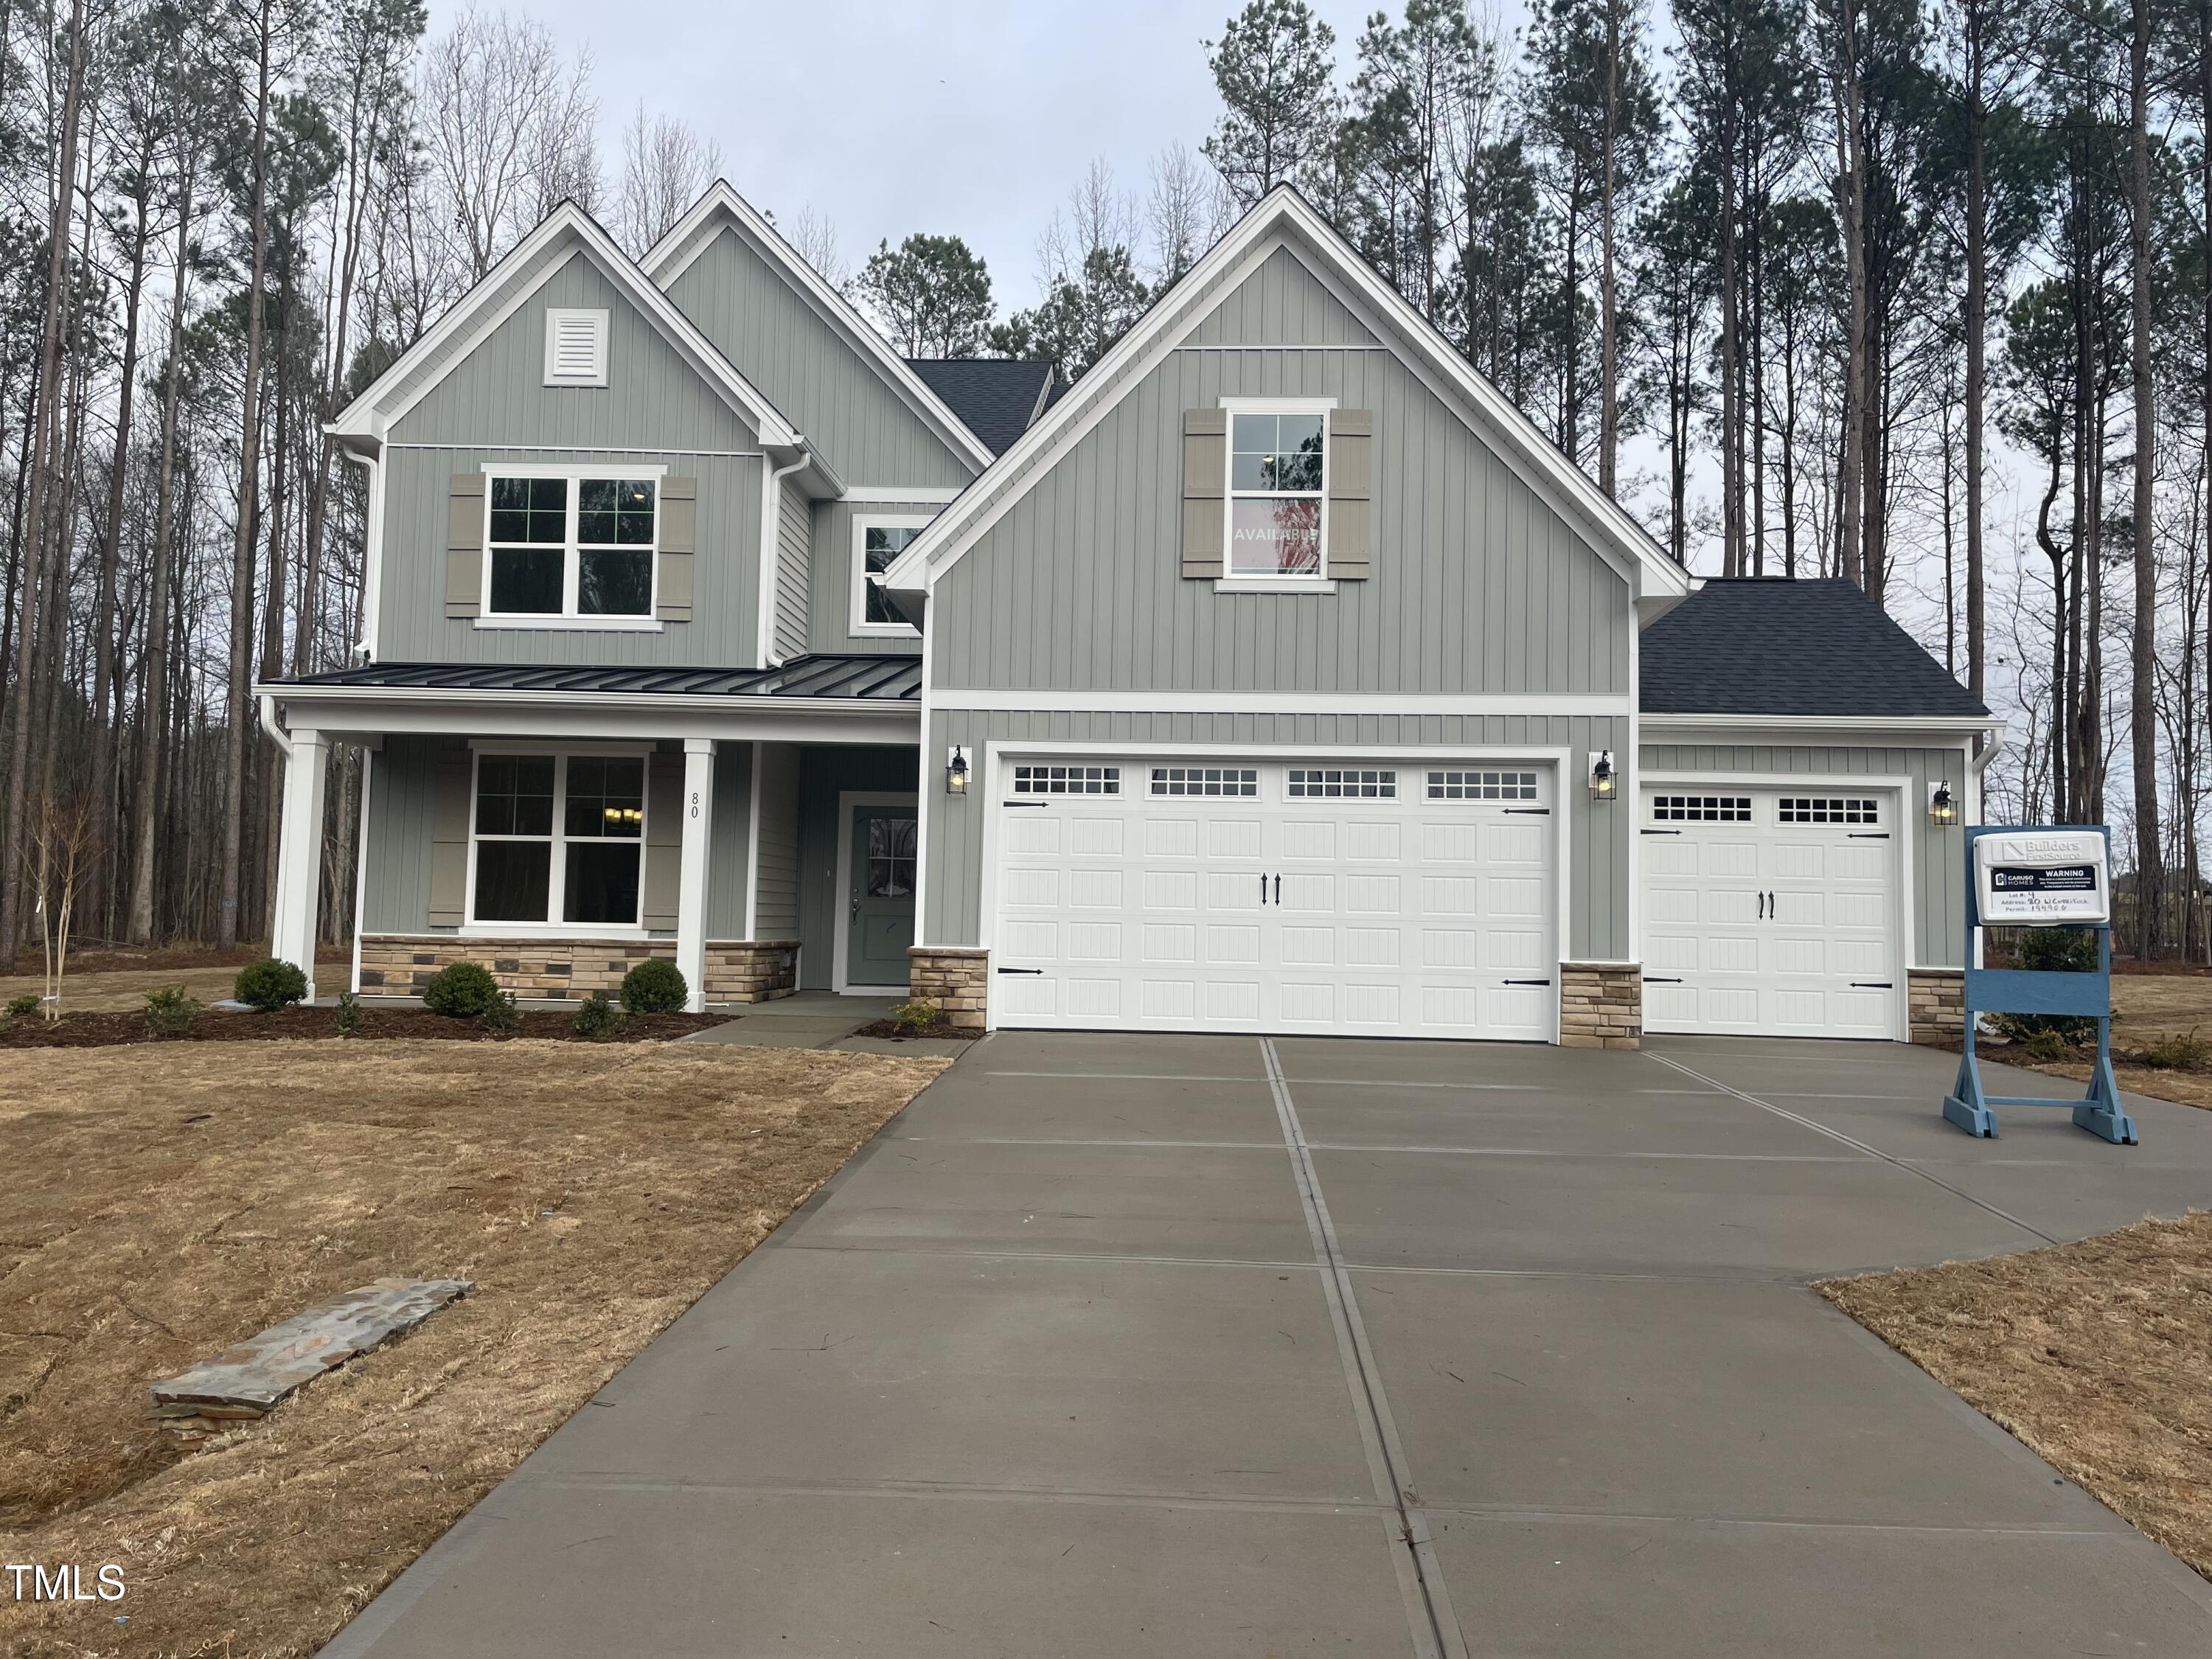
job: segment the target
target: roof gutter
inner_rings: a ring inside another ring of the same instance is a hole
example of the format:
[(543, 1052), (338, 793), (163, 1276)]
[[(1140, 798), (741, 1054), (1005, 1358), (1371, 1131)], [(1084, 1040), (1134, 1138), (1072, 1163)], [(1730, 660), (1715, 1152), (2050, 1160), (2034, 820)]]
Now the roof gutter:
[(757, 641), (757, 665), (763, 669), (781, 666), (781, 659), (773, 654), (776, 598), (780, 565), (781, 492), (783, 480), (806, 467), (813, 458), (807, 441), (802, 434), (796, 439), (794, 459), (785, 465), (770, 469), (763, 464)]
[(830, 715), (857, 713), (920, 715), (921, 706), (917, 698), (819, 698), (752, 694), (660, 694), (644, 692), (592, 692), (488, 689), (303, 684), (281, 682), (257, 684), (253, 690), (262, 701), (264, 726), (273, 720), (272, 703), (387, 702), (413, 704), (456, 703), (463, 705), (720, 710), (750, 708), (798, 714)]

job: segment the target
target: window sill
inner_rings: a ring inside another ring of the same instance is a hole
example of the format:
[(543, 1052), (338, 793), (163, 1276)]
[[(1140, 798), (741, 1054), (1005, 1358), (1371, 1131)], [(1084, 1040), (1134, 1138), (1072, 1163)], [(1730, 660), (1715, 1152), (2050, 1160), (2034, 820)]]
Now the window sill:
[(646, 941), (650, 933), (645, 927), (604, 924), (473, 921), (463, 924), (457, 931), (459, 937), (484, 939), (523, 938), (554, 939), (585, 939), (611, 941)]
[(848, 638), (920, 640), (920, 629), (907, 624), (853, 624), (848, 629)]
[(660, 632), (665, 628), (663, 620), (654, 617), (605, 617), (481, 615), (472, 619), (472, 627), (480, 629), (614, 632)]
[(1213, 585), (1216, 593), (1288, 593), (1327, 595), (1335, 593), (1338, 585), (1334, 580), (1323, 579), (1243, 577), (1216, 579)]

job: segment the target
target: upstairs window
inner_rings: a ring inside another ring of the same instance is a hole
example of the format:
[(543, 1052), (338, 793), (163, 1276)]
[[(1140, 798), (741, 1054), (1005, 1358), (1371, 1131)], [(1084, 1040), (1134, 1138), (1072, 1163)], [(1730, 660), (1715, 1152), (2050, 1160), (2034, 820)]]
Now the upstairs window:
[(659, 486), (656, 479), (539, 475), (492, 475), (486, 492), (489, 504), (483, 615), (597, 617), (652, 616)]
[(1327, 411), (1323, 409), (1247, 412), (1231, 409), (1226, 574), (1227, 579), (1322, 579), (1324, 574), (1324, 505), (1326, 482)]
[(851, 635), (914, 637), (917, 631), (890, 604), (883, 587), (883, 574), (930, 521), (928, 515), (897, 514), (858, 514), (854, 520), (854, 580), (850, 630)]
[(609, 313), (606, 310), (549, 307), (545, 313), (544, 384), (550, 386), (605, 386), (607, 383)]

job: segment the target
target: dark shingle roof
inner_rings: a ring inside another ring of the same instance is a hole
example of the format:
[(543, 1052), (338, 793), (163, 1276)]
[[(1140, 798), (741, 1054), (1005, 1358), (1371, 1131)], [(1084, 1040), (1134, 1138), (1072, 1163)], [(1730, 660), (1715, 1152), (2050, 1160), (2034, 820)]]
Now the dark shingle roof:
[(1856, 586), (1845, 580), (1714, 579), (1644, 630), (1639, 641), (1641, 707), (1644, 712), (1824, 715), (1984, 716), (1989, 712)]
[(929, 387), (995, 455), (1002, 453), (1024, 433), (1038, 409), (1041, 396), (1051, 377), (1048, 363), (1004, 359), (968, 358), (964, 359), (908, 359), (909, 365)]
[(896, 703), (920, 702), (921, 664), (918, 655), (816, 655), (799, 656), (775, 669), (713, 669), (384, 663), (369, 664), (292, 678), (279, 684), (342, 688), (468, 691), (505, 690), (560, 694), (625, 693), (643, 696), (720, 696), (757, 698), (794, 697), (854, 699)]

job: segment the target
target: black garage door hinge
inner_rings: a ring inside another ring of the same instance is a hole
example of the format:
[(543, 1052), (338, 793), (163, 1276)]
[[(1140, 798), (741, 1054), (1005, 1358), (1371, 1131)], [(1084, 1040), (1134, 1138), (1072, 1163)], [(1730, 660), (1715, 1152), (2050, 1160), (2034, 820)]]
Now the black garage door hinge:
[(1678, 830), (1668, 829), (1642, 828), (1640, 833), (1645, 836), (1680, 836), (1683, 832)]
[(1507, 986), (1523, 986), (1548, 987), (1553, 982), (1549, 979), (1516, 979), (1508, 978), (1502, 982)]
[(1036, 968), (1010, 967), (1001, 966), (996, 968), (994, 971), (999, 974), (1005, 975), (1042, 975), (1045, 970)]
[(1668, 983), (1679, 984), (1686, 982), (1682, 978), (1644, 975), (1642, 981), (1646, 984), (1657, 983)]
[(1540, 807), (1507, 807), (1503, 810), (1508, 814), (1534, 815), (1548, 816), (1551, 809)]
[(1048, 806), (1051, 803), (1044, 799), (1022, 799), (1005, 800), (1002, 805), (1007, 807), (1029, 807), (1042, 808)]
[(1893, 982), (1886, 981), (1877, 982), (1853, 981), (1851, 985), (1852, 988), (1881, 988), (1884, 989), (1893, 988)]
[(1849, 832), (1847, 838), (1860, 839), (1890, 839), (1888, 832)]

